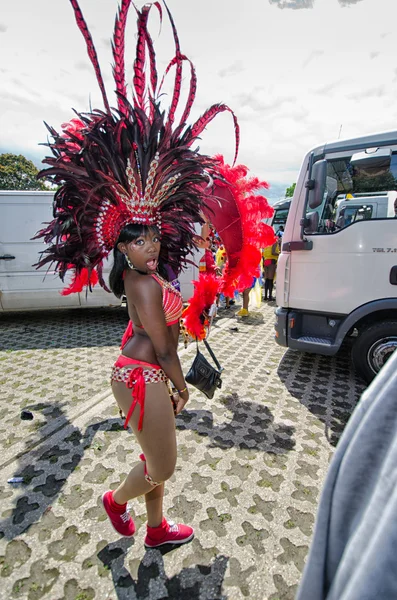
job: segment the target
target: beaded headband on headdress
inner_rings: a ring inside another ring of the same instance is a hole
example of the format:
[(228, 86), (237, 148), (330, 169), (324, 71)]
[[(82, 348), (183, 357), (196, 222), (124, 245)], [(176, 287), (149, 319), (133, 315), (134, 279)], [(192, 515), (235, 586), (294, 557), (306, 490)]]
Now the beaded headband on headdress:
[(132, 223), (157, 226), (161, 231), (161, 215), (159, 211), (160, 205), (173, 193), (172, 189), (179, 177), (178, 173), (171, 177), (157, 190), (154, 184), (155, 175), (159, 162), (159, 154), (157, 153), (151, 162), (144, 192), (142, 193), (142, 183), (138, 181), (128, 159), (126, 173), (129, 186), (129, 194), (120, 186), (114, 186), (114, 190), (122, 202), (121, 208), (113, 205), (108, 200), (104, 201), (95, 223), (96, 236), (99, 245), (109, 252), (114, 246), (121, 230), (127, 223)]
[[(86, 113), (77, 113), (78, 117), (63, 126), (61, 134), (47, 124), (52, 140), (48, 145), (54, 155), (43, 160), (51, 167), (41, 172), (41, 176), (46, 177), (59, 186), (54, 198), (54, 220), (35, 237), (43, 237), (48, 246), (37, 266), (53, 263), (62, 279), (69, 268), (74, 268), (77, 276), (85, 269), (98, 271), (99, 283), (107, 290), (102, 274), (103, 261), (114, 246), (123, 227), (130, 222), (161, 227), (162, 241), (160, 259), (178, 274), (195, 244), (195, 223), (202, 223), (202, 211), (206, 196), (204, 192), (210, 175), (217, 174), (217, 162), (190, 148), (210, 121), (220, 112), (228, 111), (233, 115), (236, 137), (236, 156), (239, 142), (239, 130), (236, 118), (228, 106), (221, 104), (212, 105), (191, 127), (186, 125), (195, 97), (197, 81), (194, 68), (190, 60), (182, 54), (174, 22), (167, 6), (163, 0), (171, 24), (175, 45), (175, 57), (170, 61), (159, 87), (153, 42), (147, 27), (150, 10), (154, 6), (163, 18), (160, 1), (145, 5), (140, 11), (128, 0), (122, 0), (115, 24), (113, 43), (114, 65), (113, 69), (117, 98), (117, 109), (110, 108), (95, 48), (77, 0), (70, 0), (77, 22), (86, 42), (89, 57), (94, 67), (105, 107), (104, 111), (96, 110)], [(128, 11), (132, 5), (136, 11), (138, 28), (133, 80), (133, 103), (128, 102), (124, 58), (125, 29)], [(169, 112), (161, 111), (159, 100), (164, 78), (173, 67), (176, 71)], [(180, 97), (183, 63), (190, 66), (190, 87), (186, 104), (179, 122), (174, 123)]]

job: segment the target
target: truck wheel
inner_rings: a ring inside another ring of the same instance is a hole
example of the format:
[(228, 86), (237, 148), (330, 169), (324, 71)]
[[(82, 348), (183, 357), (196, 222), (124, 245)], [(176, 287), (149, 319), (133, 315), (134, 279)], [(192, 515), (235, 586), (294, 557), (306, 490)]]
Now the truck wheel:
[(397, 348), (397, 321), (392, 320), (375, 323), (360, 333), (353, 346), (351, 354), (354, 367), (369, 384)]

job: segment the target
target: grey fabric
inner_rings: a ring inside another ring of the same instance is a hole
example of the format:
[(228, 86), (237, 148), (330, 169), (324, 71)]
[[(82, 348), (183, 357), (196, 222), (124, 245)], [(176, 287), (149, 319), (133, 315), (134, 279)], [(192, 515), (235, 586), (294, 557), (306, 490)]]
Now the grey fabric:
[(321, 496), (312, 543), (301, 583), (295, 600), (397, 600), (397, 350), (363, 395), (352, 415), (339, 443), (329, 469)]

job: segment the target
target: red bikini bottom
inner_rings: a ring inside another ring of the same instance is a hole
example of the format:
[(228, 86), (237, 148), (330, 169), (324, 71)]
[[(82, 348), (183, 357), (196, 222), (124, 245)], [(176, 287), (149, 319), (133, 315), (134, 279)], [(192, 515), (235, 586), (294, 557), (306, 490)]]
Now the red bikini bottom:
[(124, 428), (128, 428), (128, 423), (137, 403), (140, 407), (140, 414), (138, 426), (138, 431), (142, 430), (143, 419), (144, 415), (145, 391), (145, 383), (158, 383), (163, 382), (168, 383), (168, 378), (160, 366), (148, 363), (128, 357), (124, 355), (120, 355), (112, 368), (111, 377), (111, 381), (117, 381), (124, 382), (128, 388), (132, 389), (132, 402), (124, 423)]

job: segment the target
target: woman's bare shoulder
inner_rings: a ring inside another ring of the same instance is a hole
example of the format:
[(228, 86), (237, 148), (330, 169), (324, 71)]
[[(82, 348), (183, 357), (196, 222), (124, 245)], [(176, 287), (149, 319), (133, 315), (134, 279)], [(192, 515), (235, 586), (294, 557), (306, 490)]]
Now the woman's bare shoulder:
[(143, 275), (129, 271), (127, 272), (124, 280), (125, 286), (125, 290), (127, 297), (135, 298), (151, 296), (157, 297), (161, 300), (161, 288), (155, 280), (150, 274), (146, 275)]

